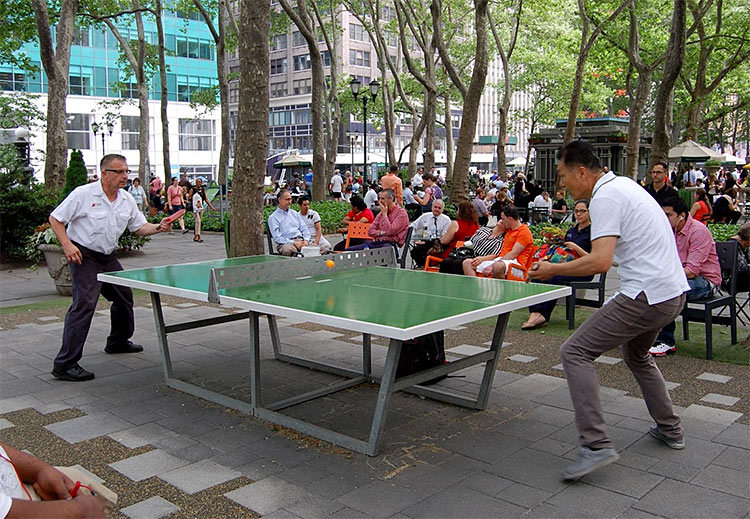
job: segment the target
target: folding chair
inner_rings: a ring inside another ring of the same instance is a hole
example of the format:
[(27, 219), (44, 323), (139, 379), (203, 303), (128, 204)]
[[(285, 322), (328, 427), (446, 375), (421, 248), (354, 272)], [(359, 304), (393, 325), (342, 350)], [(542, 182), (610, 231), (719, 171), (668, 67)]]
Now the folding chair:
[[(424, 270), (430, 272), (439, 272), (439, 266), (444, 259), (436, 256), (427, 256), (425, 264)], [(463, 247), (465, 241), (456, 241), (456, 248)]]
[[(729, 240), (725, 242), (719, 242), (715, 244), (721, 270), (728, 275), (728, 293), (717, 295), (709, 299), (686, 303), (681, 313), (683, 325), (683, 335), (685, 340), (689, 339), (689, 321), (705, 323), (706, 347), (706, 359), (712, 359), (712, 338), (713, 324), (730, 325), (731, 344), (737, 343), (736, 280), (737, 253), (738, 243), (734, 240)], [(722, 312), (727, 306), (729, 310), (729, 316), (722, 316)], [(718, 308), (718, 316), (712, 313)], [(689, 307), (691, 305), (699, 306), (700, 308)]]
[(348, 231), (345, 246), (347, 249), (350, 245), (350, 240), (353, 238), (368, 240), (374, 240), (368, 233), (371, 223), (363, 222), (350, 222), (348, 226)]
[(406, 258), (410, 251), (410, 246), (411, 238), (413, 231), (413, 227), (409, 226), (405, 239), (404, 244), (401, 248), (397, 249), (396, 248), (397, 262), (400, 266), (400, 268), (404, 269), (406, 265)]
[(268, 250), (270, 255), (280, 255), (280, 253), (276, 251), (276, 248), (269, 228), (267, 223), (266, 222), (265, 229), (265, 233), (267, 240)]
[[(572, 290), (571, 294), (566, 297), (566, 317), (568, 320), (569, 329), (574, 329), (575, 325), (575, 311), (576, 305), (599, 308), (604, 305), (606, 278), (607, 272), (602, 272), (597, 281), (576, 281), (568, 283)], [(576, 291), (581, 290), (587, 290), (592, 289), (597, 291), (597, 299), (592, 300), (590, 299), (576, 297)]]

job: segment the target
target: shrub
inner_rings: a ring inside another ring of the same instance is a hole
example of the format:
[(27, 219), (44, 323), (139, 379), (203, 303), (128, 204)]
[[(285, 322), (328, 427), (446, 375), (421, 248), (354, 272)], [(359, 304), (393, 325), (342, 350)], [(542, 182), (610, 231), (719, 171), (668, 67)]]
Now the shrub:
[(64, 187), (60, 197), (60, 202), (71, 192), (77, 187), (86, 184), (88, 180), (86, 167), (83, 158), (82, 152), (78, 150), (73, 150), (71, 154), (66, 173), (66, 178)]

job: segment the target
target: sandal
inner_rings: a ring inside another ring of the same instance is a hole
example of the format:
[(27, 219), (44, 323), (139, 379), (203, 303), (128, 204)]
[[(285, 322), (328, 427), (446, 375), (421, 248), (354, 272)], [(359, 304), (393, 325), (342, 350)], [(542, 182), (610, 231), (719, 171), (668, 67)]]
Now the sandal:
[(524, 323), (521, 327), (522, 330), (531, 330), (539, 328), (547, 324), (545, 317), (540, 317), (533, 321), (528, 321)]

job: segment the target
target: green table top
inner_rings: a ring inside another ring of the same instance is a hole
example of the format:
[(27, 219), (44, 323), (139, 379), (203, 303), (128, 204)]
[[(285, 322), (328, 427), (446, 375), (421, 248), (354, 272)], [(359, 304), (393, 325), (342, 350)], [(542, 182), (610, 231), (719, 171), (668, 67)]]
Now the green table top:
[[(392, 268), (372, 267), (338, 271), (334, 270), (302, 279), (294, 279), (293, 259), (278, 266), (289, 271), (291, 276), (287, 280), (219, 290), (222, 304), (270, 314), (296, 318), (362, 332), (402, 339), (452, 327), (529, 306), (534, 303), (566, 296), (570, 289), (566, 287), (443, 274)], [(102, 275), (102, 280), (161, 293), (206, 301), (210, 268), (283, 260), (278, 256), (257, 256), (117, 272)]]

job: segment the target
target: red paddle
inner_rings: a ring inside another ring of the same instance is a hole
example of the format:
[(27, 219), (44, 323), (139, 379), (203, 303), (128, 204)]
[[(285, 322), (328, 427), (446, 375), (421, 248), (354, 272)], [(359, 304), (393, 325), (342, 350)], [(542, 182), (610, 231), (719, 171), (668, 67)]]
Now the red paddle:
[(175, 213), (166, 218), (162, 223), (167, 225), (171, 224), (183, 216), (186, 211), (184, 208), (179, 210)]

